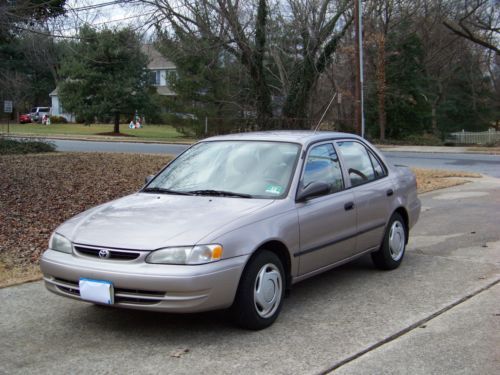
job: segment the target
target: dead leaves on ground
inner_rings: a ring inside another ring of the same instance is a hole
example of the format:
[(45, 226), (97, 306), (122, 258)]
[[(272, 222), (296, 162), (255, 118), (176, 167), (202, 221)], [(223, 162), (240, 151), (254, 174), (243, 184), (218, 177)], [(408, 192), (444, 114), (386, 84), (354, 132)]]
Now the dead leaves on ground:
[(9, 269), (28, 266), (37, 263), (41, 254), (46, 248), (50, 234), (61, 223), (74, 215), (94, 206), (136, 191), (143, 185), (146, 176), (157, 172), (171, 158), (165, 155), (113, 154), (100, 154), (69, 153), (65, 154), (53, 154), (9, 156), (0, 156), (0, 261)]
[(477, 178), (482, 176), (476, 173), (430, 169), (412, 168), (417, 177), (418, 193), (422, 193), (454, 186), (463, 184), (468, 182), (469, 180), (463, 178)]

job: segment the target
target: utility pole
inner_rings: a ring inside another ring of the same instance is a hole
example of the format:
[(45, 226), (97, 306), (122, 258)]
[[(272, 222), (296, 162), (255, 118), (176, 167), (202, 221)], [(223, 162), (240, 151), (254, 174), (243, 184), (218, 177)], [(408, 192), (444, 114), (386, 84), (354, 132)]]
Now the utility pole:
[(356, 71), (355, 74), (355, 109), (354, 113), (355, 121), (355, 130), (357, 134), (363, 137), (365, 132), (364, 109), (364, 99), (363, 80), (364, 82), (363, 73), (363, 61), (362, 38), (362, 9), (361, 0), (354, 0), (354, 7), (355, 29), (355, 67)]

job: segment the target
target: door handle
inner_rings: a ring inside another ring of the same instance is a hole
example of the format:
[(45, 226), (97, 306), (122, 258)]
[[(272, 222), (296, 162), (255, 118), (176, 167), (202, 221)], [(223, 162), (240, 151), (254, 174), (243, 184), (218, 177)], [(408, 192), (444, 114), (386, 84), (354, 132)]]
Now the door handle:
[(394, 193), (392, 189), (390, 189), (386, 191), (386, 195), (388, 196), (392, 196)]
[(354, 202), (347, 202), (349, 203), (345, 203), (344, 208), (346, 211), (351, 210), (354, 208)]

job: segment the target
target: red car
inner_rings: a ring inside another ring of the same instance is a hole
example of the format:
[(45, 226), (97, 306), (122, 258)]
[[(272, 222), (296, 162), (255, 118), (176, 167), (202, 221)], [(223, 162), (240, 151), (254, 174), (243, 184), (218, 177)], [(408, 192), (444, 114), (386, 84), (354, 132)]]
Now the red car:
[(26, 123), (31, 123), (31, 118), (29, 114), (20, 114), (19, 117), (19, 123), (23, 124)]

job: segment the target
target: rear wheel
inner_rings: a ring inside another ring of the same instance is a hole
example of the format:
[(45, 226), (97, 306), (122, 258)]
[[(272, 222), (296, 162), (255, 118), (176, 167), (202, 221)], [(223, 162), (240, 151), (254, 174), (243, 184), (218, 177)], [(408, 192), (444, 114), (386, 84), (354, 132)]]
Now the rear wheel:
[(399, 213), (394, 213), (391, 218), (387, 227), (381, 247), (377, 252), (372, 253), (372, 259), (375, 265), (380, 269), (389, 270), (397, 268), (401, 263), (404, 256), (406, 245), (406, 234), (407, 232), (404, 220)]
[(236, 323), (244, 328), (255, 330), (263, 329), (271, 325), (276, 319), (281, 309), (285, 290), (284, 281), (285, 279), (283, 266), (278, 256), (272, 252), (267, 250), (263, 250), (254, 257), (247, 266), (241, 279), (233, 308), (233, 312)]

